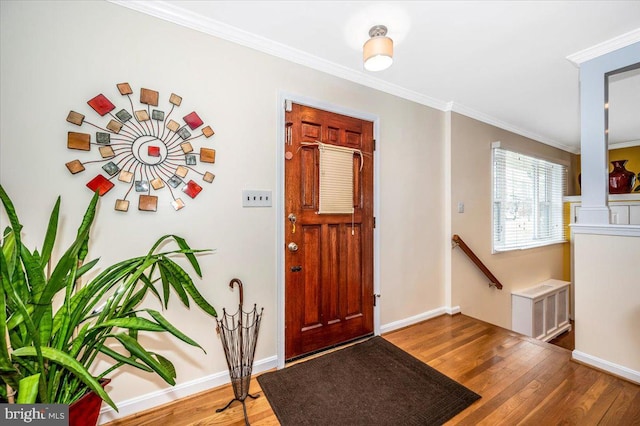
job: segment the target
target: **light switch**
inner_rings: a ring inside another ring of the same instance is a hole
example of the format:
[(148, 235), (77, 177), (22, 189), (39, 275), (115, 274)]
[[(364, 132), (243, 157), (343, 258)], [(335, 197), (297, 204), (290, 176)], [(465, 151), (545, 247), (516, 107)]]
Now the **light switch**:
[(243, 207), (272, 207), (272, 192), (267, 190), (268, 191), (258, 190), (242, 190), (242, 196), (243, 200), (242, 203)]

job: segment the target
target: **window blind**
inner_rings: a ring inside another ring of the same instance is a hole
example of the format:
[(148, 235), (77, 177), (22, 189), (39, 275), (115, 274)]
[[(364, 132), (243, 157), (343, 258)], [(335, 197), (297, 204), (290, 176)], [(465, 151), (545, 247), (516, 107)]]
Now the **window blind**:
[(355, 150), (347, 148), (322, 143), (318, 143), (320, 156), (319, 165), (319, 214), (354, 214), (353, 199), (353, 157)]
[(493, 148), (493, 188), (492, 192), (493, 210), (493, 252), (523, 249), (558, 243), (566, 241), (565, 230), (563, 222), (563, 208), (562, 197), (566, 194), (567, 174), (566, 166), (500, 148)]

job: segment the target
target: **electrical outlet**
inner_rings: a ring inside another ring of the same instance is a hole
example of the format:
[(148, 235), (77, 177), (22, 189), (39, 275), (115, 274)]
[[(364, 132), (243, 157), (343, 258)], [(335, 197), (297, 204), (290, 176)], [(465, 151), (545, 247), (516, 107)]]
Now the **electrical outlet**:
[(242, 203), (243, 207), (272, 207), (272, 192), (267, 190), (242, 190)]

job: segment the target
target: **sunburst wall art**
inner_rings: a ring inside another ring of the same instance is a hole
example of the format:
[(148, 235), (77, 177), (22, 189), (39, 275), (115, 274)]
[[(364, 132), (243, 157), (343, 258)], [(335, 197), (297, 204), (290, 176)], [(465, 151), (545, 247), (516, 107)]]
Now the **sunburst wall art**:
[(157, 211), (159, 197), (166, 198), (176, 211), (185, 207), (184, 194), (193, 200), (203, 189), (202, 182), (211, 184), (216, 176), (211, 172), (198, 169), (214, 166), (216, 153), (213, 148), (204, 146), (215, 133), (210, 126), (204, 126), (204, 122), (195, 111), (183, 115), (176, 112), (181, 106), (182, 98), (173, 93), (168, 97), (168, 111), (157, 109), (160, 99), (160, 92), (141, 87), (138, 109), (134, 106), (133, 91), (129, 83), (117, 84), (119, 93), (128, 100), (128, 108), (118, 109), (104, 94), (99, 94), (86, 103), (100, 116), (100, 124), (91, 123), (82, 114), (71, 110), (66, 121), (77, 126), (88, 128), (95, 133), (68, 132), (67, 149), (85, 151), (87, 156), (98, 154), (98, 158), (85, 161), (76, 158), (65, 165), (74, 176), (88, 169), (96, 169), (97, 174), (91, 173), (86, 185), (93, 192), (97, 191), (101, 197), (118, 186), (122, 195), (115, 201), (115, 210), (125, 212), (129, 210), (130, 200), (137, 198), (139, 211)]

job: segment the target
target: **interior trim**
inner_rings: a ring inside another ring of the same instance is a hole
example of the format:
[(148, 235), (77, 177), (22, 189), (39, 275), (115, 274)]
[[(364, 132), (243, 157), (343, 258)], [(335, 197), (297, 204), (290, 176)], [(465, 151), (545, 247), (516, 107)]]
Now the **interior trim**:
[(608, 235), (613, 236), (619, 236), (640, 237), (640, 225), (629, 225), (607, 224), (581, 224), (577, 223), (570, 225), (571, 232), (574, 234)]
[(505, 122), (489, 115), (465, 106), (459, 103), (449, 102), (428, 96), (382, 80), (364, 72), (354, 70), (282, 44), (231, 26), (222, 22), (201, 16), (182, 8), (174, 6), (163, 1), (129, 0), (106, 0), (112, 3), (198, 31), (277, 57), (371, 88), (442, 111), (453, 111), (486, 123), (557, 148), (573, 153), (580, 151), (554, 140)]
[(640, 41), (640, 28), (639, 28), (588, 48), (572, 54), (565, 58), (572, 62), (577, 68), (583, 63), (635, 43)]
[(640, 372), (628, 368), (602, 359), (574, 349), (572, 352), (572, 360), (587, 365), (633, 382), (640, 385)]
[(399, 329), (431, 319), (445, 314), (452, 315), (460, 313), (460, 309), (459, 305), (454, 307), (441, 307), (416, 315), (403, 319), (386, 324), (381, 327), (380, 332), (382, 334), (390, 332)]
[(458, 103), (453, 102), (449, 102), (445, 111), (451, 111), (502, 129), (534, 140), (542, 143), (571, 153), (578, 154), (580, 153), (580, 148), (575, 148), (564, 144), (539, 134), (519, 128), (501, 120), (495, 118), (491, 116)]

